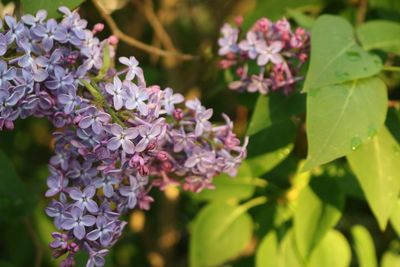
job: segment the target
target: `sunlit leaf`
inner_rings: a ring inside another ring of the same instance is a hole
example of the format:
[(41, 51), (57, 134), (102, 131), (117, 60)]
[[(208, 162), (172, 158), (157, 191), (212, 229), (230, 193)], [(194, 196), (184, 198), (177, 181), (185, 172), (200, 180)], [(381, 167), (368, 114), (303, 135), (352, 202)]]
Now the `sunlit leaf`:
[(399, 170), (400, 162), (400, 146), (385, 127), (379, 133), (368, 142), (358, 148), (347, 156), (352, 169), (356, 175), (366, 196), (368, 203), (378, 222), (381, 229), (385, 229), (389, 218), (397, 202), (398, 195), (400, 190), (400, 174)]
[(354, 246), (355, 250), (358, 260), (358, 267), (378, 267), (377, 260), (373, 240), (368, 230), (364, 226), (358, 225), (352, 228), (351, 231), (354, 242)]
[(400, 24), (395, 22), (387, 21), (370, 21), (364, 24), (363, 24), (357, 28), (356, 32), (359, 39), (364, 49), (369, 50), (378, 49), (387, 52), (391, 52), (400, 55)]
[(327, 233), (325, 237), (319, 245), (315, 249), (311, 257), (308, 267), (346, 267), (350, 266), (351, 260), (351, 249), (346, 239), (339, 231), (332, 230)]
[(252, 219), (241, 207), (217, 202), (218, 203), (212, 203), (205, 207), (199, 214), (195, 222), (192, 235), (190, 247), (190, 267), (209, 267), (218, 266), (226, 261), (236, 257), (242, 252), (250, 240), (252, 232)]
[(308, 186), (302, 190), (297, 201), (294, 216), (294, 233), (299, 254), (304, 260), (308, 260), (313, 250), (324, 237), (329, 230), (336, 225), (341, 216), (344, 205), (344, 195), (341, 191), (340, 188), (335, 179), (324, 176), (313, 178)]
[(271, 231), (264, 237), (259, 245), (259, 246), (256, 253), (256, 267), (277, 267), (278, 261), (278, 241), (277, 234), (275, 231)]
[(382, 127), (385, 120), (387, 109), (387, 92), (385, 84), (378, 78), (374, 77), (336, 85), (329, 86), (314, 90), (313, 92), (308, 94), (307, 101), (307, 117), (306, 121), (308, 145), (309, 145), (307, 161), (304, 167), (307, 170), (346, 155), (377, 133)]
[(322, 15), (314, 23), (311, 33), (311, 52), (310, 65), (304, 85), (303, 91), (308, 91), (326, 86), (349, 81), (356, 79), (370, 77), (380, 72), (382, 64), (379, 58), (364, 51), (360, 46), (356, 44), (352, 27), (350, 23), (343, 18), (330, 15)]

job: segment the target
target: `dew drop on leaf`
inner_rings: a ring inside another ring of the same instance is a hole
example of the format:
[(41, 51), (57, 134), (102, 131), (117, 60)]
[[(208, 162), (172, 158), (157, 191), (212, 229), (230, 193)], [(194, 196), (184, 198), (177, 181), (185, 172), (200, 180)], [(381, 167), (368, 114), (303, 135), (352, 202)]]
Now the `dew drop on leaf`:
[(374, 125), (370, 125), (368, 128), (368, 138), (373, 138), (378, 132), (375, 126)]
[(352, 138), (351, 141), (351, 148), (352, 150), (356, 150), (362, 143), (362, 141), (360, 137), (356, 136)]
[(339, 70), (335, 72), (336, 77), (341, 80), (347, 80), (350, 76), (348, 72), (344, 72)]
[(357, 61), (361, 59), (361, 56), (359, 52), (353, 51), (350, 51), (346, 52), (346, 55), (349, 60), (353, 61)]

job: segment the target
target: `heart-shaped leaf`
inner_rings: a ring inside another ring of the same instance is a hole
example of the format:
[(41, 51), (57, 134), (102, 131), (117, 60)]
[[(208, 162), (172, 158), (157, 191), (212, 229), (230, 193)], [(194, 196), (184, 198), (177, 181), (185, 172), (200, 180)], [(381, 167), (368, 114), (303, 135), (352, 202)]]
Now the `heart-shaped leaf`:
[(356, 79), (370, 77), (380, 72), (382, 65), (381, 60), (376, 56), (370, 54), (362, 49), (355, 41), (353, 29), (350, 23), (343, 18), (330, 15), (323, 15), (317, 19), (312, 28), (311, 35), (311, 53), (310, 66), (306, 78), (303, 91), (308, 91), (326, 86), (349, 81)]
[(309, 93), (307, 97), (307, 118), (306, 122), (308, 143), (309, 147), (307, 160), (303, 169), (307, 170), (346, 155), (377, 133), (382, 127), (384, 123), (387, 111), (387, 92), (385, 84), (378, 78), (374, 77), (336, 85), (327, 86)]

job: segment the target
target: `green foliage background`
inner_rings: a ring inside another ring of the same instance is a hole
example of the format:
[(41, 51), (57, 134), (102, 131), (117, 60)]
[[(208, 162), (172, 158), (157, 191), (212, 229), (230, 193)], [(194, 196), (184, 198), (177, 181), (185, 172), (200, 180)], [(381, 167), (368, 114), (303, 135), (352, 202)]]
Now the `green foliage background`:
[[(400, 74), (387, 66), (400, 66), (400, 1), (393, 0), (156, 0), (154, 9), (176, 47), (181, 52), (196, 55), (196, 60), (182, 62), (149, 54), (120, 42), (116, 54), (137, 57), (145, 71), (148, 83), (171, 87), (189, 97), (199, 96), (206, 106), (214, 108), (214, 114), (226, 113), (235, 119), (235, 130), (241, 136), (250, 135), (248, 159), (242, 165), (235, 179), (222, 175), (214, 180), (218, 189), (196, 195), (170, 188), (164, 192), (152, 192), (156, 200), (150, 212), (135, 211), (124, 218), (129, 222), (124, 235), (108, 257), (107, 267), (149, 266), (234, 267), (345, 267), (349, 266), (372, 267), (400, 267), (400, 102)], [(52, 148), (51, 127), (45, 120), (30, 119), (17, 122), (15, 132), (0, 132), (0, 267), (57, 266), (57, 261), (52, 260), (47, 245), (54, 227), (43, 211), (47, 201), (43, 196), (46, 189), (47, 164)], [(244, 15), (244, 29), (248, 28), (262, 16), (275, 20), (285, 15), (292, 23), (312, 31), (312, 47), (310, 64), (304, 71), (306, 78), (296, 94), (286, 97), (278, 93), (265, 96), (238, 94), (227, 89), (227, 81), (232, 75), (218, 70), (217, 45), (219, 29), (225, 21), (232, 22), (236, 15)], [(120, 29), (129, 35), (157, 47), (160, 43), (144, 13), (136, 4), (142, 1), (105, 0), (109, 5), (119, 4), (119, 9), (109, 9)], [(56, 7), (60, 5), (79, 6), (81, 15), (92, 25), (102, 21), (91, 1), (73, 0), (31, 0), (11, 1), (3, 0), (2, 12), (14, 4), (16, 15), (45, 8), (51, 16), (57, 16)], [(79, 255), (77, 266), (84, 266), (85, 255)], [(110, 33), (107, 27), (101, 35), (106, 38)], [(223, 119), (214, 115), (215, 122)]]

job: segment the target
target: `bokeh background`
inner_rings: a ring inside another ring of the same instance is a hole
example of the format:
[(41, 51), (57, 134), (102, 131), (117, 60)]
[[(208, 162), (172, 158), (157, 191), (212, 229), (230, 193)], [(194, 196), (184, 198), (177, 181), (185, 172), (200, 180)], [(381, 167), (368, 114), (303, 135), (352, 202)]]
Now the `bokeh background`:
[[(227, 89), (227, 75), (218, 68), (217, 43), (220, 27), (226, 22), (233, 22), (235, 17), (241, 15), (245, 18), (245, 25), (249, 25), (260, 17), (265, 16), (273, 20), (285, 16), (294, 24), (308, 28), (316, 16), (323, 13), (339, 14), (354, 24), (370, 19), (382, 19), (400, 21), (400, 0), (188, 0), (96, 0), (107, 13), (112, 16), (120, 30), (127, 35), (150, 45), (169, 51), (193, 55), (193, 59), (185, 60), (175, 57), (165, 57), (145, 52), (122, 41), (117, 46), (117, 56), (136, 56), (144, 70), (148, 84), (157, 84), (164, 88), (169, 86), (188, 97), (200, 97), (204, 105), (214, 108), (214, 122), (222, 121), (221, 113), (226, 113), (234, 119), (236, 132), (242, 137), (245, 133), (248, 121), (257, 96), (249, 94), (238, 94)], [(46, 120), (32, 119), (17, 121), (14, 132), (0, 132), (0, 149), (15, 168), (17, 177), (11, 169), (3, 168), (0, 172), (0, 209), (15, 205), (13, 212), (0, 212), (0, 267), (56, 266), (58, 262), (51, 259), (50, 251), (47, 246), (51, 239), (50, 235), (53, 230), (52, 221), (43, 213), (47, 202), (43, 195), (46, 190), (47, 164), (52, 152), (51, 126)], [(192, 221), (205, 202), (177, 188), (169, 188), (164, 192), (151, 192), (156, 200), (150, 211), (144, 212), (136, 210), (124, 217), (129, 223), (122, 238), (111, 252), (106, 266), (125, 267), (131, 266), (174, 267), (188, 266), (188, 251)], [(397, 237), (390, 226), (384, 233), (380, 232), (367, 204), (355, 196), (347, 201), (345, 214), (338, 226), (345, 234), (350, 224), (359, 223), (367, 226), (373, 235), (379, 255), (390, 246), (394, 249), (400, 249), (400, 241), (389, 242)], [(306, 140), (300, 125), (296, 149), (292, 156), (269, 175), (282, 192), (289, 189), (291, 177), (297, 163), (306, 153)], [(246, 267), (253, 266), (256, 243), (266, 230), (271, 220), (264, 207), (250, 211), (260, 224), (256, 231), (254, 240), (245, 251), (241, 258), (224, 266)], [(105, 21), (91, 1), (87, 0), (79, 8), (80, 14), (92, 25)], [(17, 16), (23, 13), (23, 7), (19, 1), (1, 0), (0, 15), (13, 13)], [(400, 79), (399, 75), (391, 74), (385, 77), (391, 91), (391, 100), (395, 101), (399, 97), (396, 93)], [(17, 203), (10, 203), (10, 196), (15, 200), (27, 198), (30, 204), (22, 207)], [(112, 33), (107, 25), (100, 36), (106, 38)], [(10, 182), (10, 178), (21, 179), (17, 182)], [(274, 142), (276, 136), (264, 142)], [(357, 186), (350, 183), (346, 186)]]

